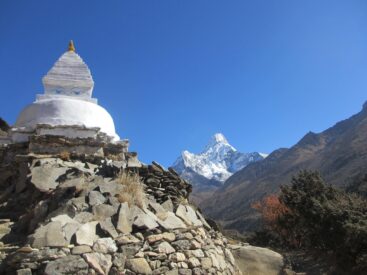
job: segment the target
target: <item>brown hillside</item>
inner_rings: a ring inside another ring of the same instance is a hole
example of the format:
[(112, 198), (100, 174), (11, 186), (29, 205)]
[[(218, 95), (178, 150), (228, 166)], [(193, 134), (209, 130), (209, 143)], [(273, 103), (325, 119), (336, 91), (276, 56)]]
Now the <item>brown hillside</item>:
[(242, 232), (253, 229), (257, 223), (257, 219), (251, 207), (252, 203), (267, 194), (277, 192), (280, 185), (289, 183), (292, 176), (302, 169), (308, 169), (319, 170), (326, 181), (334, 185), (342, 186), (358, 175), (367, 171), (367, 104), (365, 104), (361, 112), (318, 134), (310, 132), (303, 137), (298, 143), (289, 149), (279, 149), (275, 151), (264, 160), (256, 163), (251, 164), (235, 174), (227, 180), (223, 187), (216, 191), (212, 197), (204, 201), (201, 205), (207, 214), (223, 223), (226, 228), (236, 229)]

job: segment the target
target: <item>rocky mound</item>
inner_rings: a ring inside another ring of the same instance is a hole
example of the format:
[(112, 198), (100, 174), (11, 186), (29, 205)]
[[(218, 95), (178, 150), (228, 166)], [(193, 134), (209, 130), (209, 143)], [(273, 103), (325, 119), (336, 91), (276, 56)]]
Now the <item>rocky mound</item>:
[[(0, 150), (0, 217), (1, 257), (0, 274), (7, 274), (240, 274), (235, 264), (233, 256), (227, 245), (227, 240), (218, 232), (212, 229), (200, 212), (187, 201), (192, 186), (184, 181), (172, 170), (167, 171), (157, 164), (128, 166), (126, 162), (94, 157), (80, 157), (70, 160), (67, 154), (61, 157), (24, 154), (20, 155)], [(124, 180), (122, 175), (128, 175)]]

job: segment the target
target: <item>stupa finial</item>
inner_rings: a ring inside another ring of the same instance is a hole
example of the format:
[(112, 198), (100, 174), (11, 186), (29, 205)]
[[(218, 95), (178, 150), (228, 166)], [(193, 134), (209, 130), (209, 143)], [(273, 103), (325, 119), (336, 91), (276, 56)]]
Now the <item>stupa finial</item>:
[(74, 45), (73, 40), (70, 40), (68, 47), (68, 51), (76, 52), (75, 51), (75, 49)]

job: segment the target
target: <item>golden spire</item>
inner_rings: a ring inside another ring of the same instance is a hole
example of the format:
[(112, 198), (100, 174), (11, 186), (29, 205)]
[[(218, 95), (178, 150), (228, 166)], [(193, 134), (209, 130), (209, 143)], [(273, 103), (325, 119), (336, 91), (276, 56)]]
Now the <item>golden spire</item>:
[(68, 47), (68, 51), (76, 52), (75, 51), (75, 49), (74, 45), (73, 40), (70, 40)]

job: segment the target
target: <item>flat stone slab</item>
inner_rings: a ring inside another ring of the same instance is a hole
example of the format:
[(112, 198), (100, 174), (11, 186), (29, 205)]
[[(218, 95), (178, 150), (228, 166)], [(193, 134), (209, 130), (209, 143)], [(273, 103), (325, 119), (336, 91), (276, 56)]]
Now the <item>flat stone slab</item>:
[(45, 275), (55, 275), (74, 274), (83, 275), (83, 274), (87, 275), (88, 273), (88, 265), (82, 258), (78, 256), (71, 255), (69, 256), (63, 257), (47, 263), (45, 270)]
[(78, 230), (75, 234), (76, 234), (76, 240), (77, 244), (82, 245), (86, 245), (93, 246), (94, 241), (98, 239), (98, 237), (96, 234), (96, 224), (97, 226), (98, 222), (88, 222), (90, 223), (83, 224)]
[(68, 243), (64, 237), (63, 231), (62, 230), (62, 226), (61, 222), (57, 221), (55, 221), (43, 226), (39, 227), (31, 237), (32, 241), (32, 247), (36, 248), (47, 247), (64, 247), (68, 245)]
[(195, 211), (191, 208), (193, 207), (187, 205), (185, 206), (181, 204), (182, 205), (179, 205), (176, 211), (176, 215), (182, 219), (187, 225), (192, 226), (202, 226), (203, 224), (198, 218)]
[(31, 169), (31, 181), (34, 186), (42, 192), (46, 192), (50, 190), (54, 189), (60, 184), (57, 180), (61, 177), (60, 176), (65, 174), (68, 169), (69, 168), (63, 167), (39, 166), (40, 167), (35, 167)]
[(144, 258), (136, 258), (134, 259), (127, 259), (126, 262), (126, 267), (132, 271), (136, 273), (141, 274), (147, 275), (152, 274), (152, 272), (151, 268), (148, 263)]
[(88, 253), (83, 255), (83, 257), (93, 269), (94, 269), (100, 274), (108, 274), (110, 269), (111, 269), (112, 263), (112, 259), (111, 255), (108, 255), (96, 252), (97, 253)]
[(184, 222), (173, 213), (171, 212), (167, 212), (167, 215), (166, 219), (162, 220), (158, 219), (158, 223), (164, 228), (167, 230), (178, 229), (182, 229), (187, 228), (187, 227)]

